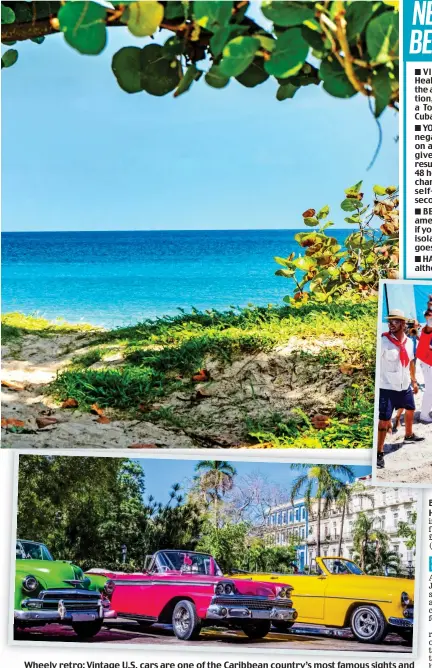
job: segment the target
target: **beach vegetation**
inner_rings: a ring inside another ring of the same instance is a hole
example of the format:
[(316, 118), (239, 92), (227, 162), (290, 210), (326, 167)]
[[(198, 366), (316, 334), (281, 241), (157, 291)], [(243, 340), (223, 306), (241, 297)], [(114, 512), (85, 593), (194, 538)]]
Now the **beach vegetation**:
[[(319, 86), (332, 97), (345, 100), (361, 94), (377, 119), (387, 107), (398, 110), (399, 90), (399, 25), (398, 2), (286, 2), (262, 0), (252, 18), (249, 11), (252, 3), (236, 0), (232, 2), (113, 2), (110, 6), (96, 2), (42, 2), (32, 5), (26, 2), (2, 1), (2, 41), (8, 48), (2, 56), (2, 68), (9, 68), (19, 60), (19, 43), (28, 39), (39, 45), (52, 34), (62, 34), (67, 45), (81, 54), (96, 56), (106, 48), (108, 30), (124, 26), (134, 38), (133, 45), (121, 47), (112, 57), (112, 72), (121, 89), (130, 95), (145, 92), (154, 96), (181, 96), (200, 82), (217, 89), (225, 89), (233, 79), (247, 88), (254, 88), (271, 79), (275, 85), (277, 101), (291, 101), (304, 86)], [(136, 42), (136, 38), (144, 40), (143, 47)]]
[(303, 213), (303, 224), (311, 230), (304, 232), (300, 232), (295, 235), (295, 240), (303, 250), (298, 256), (294, 251), (287, 258), (275, 257), (276, 262), (284, 268), (276, 270), (276, 275), (289, 279), (295, 289), (284, 299), (293, 306), (311, 301), (319, 303), (329, 303), (342, 297), (349, 298), (353, 301), (361, 301), (365, 296), (377, 294), (379, 280), (387, 278), (393, 279), (398, 277), (399, 255), (399, 206), (398, 189), (395, 185), (386, 187), (375, 185), (373, 189), (373, 199), (371, 204), (365, 204), (361, 181), (345, 190), (345, 196), (340, 206), (345, 222), (355, 227), (355, 231), (348, 234), (342, 245), (328, 231), (334, 224), (329, 218), (331, 209), (326, 205), (317, 212), (314, 208), (310, 208)]
[(82, 323), (72, 324), (67, 322), (61, 318), (51, 321), (38, 315), (26, 314), (18, 312), (9, 312), (1, 316), (1, 328), (2, 342), (5, 344), (14, 343), (18, 343), (20, 338), (25, 335), (33, 335), (43, 337), (49, 337), (61, 334), (75, 334), (80, 333), (84, 334), (97, 331), (99, 328), (93, 325)]

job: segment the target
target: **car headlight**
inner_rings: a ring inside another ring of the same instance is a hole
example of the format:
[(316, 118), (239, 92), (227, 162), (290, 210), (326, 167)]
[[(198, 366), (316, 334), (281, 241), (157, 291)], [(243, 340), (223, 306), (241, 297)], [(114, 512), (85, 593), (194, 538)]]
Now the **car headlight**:
[(407, 592), (402, 592), (401, 597), (401, 601), (402, 605), (406, 606), (411, 604), (411, 601), (409, 595), (408, 596)]
[(279, 592), (278, 596), (281, 598), (290, 598), (291, 596), (290, 591), (292, 590), (288, 587), (283, 587)]
[(109, 579), (108, 579), (105, 584), (103, 590), (107, 597), (111, 598), (115, 588), (115, 584), (113, 580)]
[(224, 594), (224, 583), (220, 582), (216, 584), (215, 588), (215, 592), (217, 595), (221, 595)]
[(27, 575), (23, 580), (22, 585), (24, 589), (28, 592), (32, 592), (36, 590), (37, 589), (39, 585), (38, 581), (35, 577), (31, 575)]
[(229, 595), (233, 594), (235, 589), (233, 584), (231, 583), (225, 583), (224, 587), (224, 591), (225, 595)]

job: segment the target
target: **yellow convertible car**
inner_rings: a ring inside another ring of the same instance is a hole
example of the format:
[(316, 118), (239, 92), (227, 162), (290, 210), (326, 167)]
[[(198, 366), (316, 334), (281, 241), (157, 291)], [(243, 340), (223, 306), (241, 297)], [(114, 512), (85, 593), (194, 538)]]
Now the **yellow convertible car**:
[[(293, 587), (292, 595), (293, 605), (299, 614), (295, 623), (324, 625), (329, 627), (350, 628), (357, 639), (362, 642), (376, 643), (382, 641), (390, 630), (397, 632), (404, 639), (412, 641), (414, 613), (414, 580), (395, 577), (371, 576), (364, 573), (353, 561), (340, 557), (324, 557), (316, 559), (316, 572), (312, 574), (304, 574), (236, 573), (236, 577), (287, 584)], [(288, 630), (295, 622), (273, 622), (274, 626), (281, 630)]]

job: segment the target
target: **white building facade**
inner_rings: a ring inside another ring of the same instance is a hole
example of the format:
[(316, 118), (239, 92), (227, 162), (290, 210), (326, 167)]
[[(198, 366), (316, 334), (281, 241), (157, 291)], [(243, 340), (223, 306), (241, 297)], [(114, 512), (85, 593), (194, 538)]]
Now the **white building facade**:
[[(321, 514), (321, 556), (343, 556), (351, 559), (354, 551), (352, 537), (353, 527), (360, 513), (364, 513), (374, 519), (374, 527), (386, 532), (390, 539), (390, 549), (399, 555), (402, 568), (409, 573), (414, 573), (415, 557), (415, 550), (407, 547), (403, 538), (397, 536), (400, 522), (410, 522), (417, 509), (417, 491), (407, 488), (374, 487), (371, 483), (370, 476), (355, 481), (362, 491), (355, 495), (346, 509), (342, 527), (342, 508), (334, 502), (328, 512)], [(293, 536), (301, 542), (297, 552), (303, 554), (302, 563), (298, 560), (300, 568), (312, 564), (317, 555), (317, 504), (314, 503), (310, 513), (305, 509), (302, 522), (297, 525), (299, 532)], [(284, 512), (293, 510), (291, 504), (270, 509), (266, 530), (269, 542), (278, 545), (288, 544), (290, 540), (290, 527), (278, 519), (285, 517)], [(295, 502), (305, 508), (303, 499)], [(339, 555), (339, 540), (342, 532), (341, 550)], [(301, 539), (305, 534), (305, 541)]]

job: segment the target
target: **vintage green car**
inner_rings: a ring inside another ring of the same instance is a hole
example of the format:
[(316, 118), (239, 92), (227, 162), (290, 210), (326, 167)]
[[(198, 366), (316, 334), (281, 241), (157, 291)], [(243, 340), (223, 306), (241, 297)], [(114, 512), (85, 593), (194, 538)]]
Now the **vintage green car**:
[(71, 626), (80, 638), (85, 639), (96, 635), (101, 629), (104, 619), (116, 617), (116, 612), (110, 608), (110, 601), (114, 588), (113, 581), (106, 581), (102, 586), (85, 576), (81, 569), (67, 561), (55, 561), (44, 544), (32, 541), (17, 539), (16, 544), (16, 565), (14, 611), (14, 624), (16, 630), (32, 626), (41, 626), (51, 623), (57, 623)]

